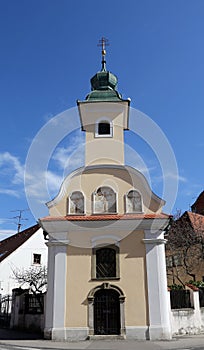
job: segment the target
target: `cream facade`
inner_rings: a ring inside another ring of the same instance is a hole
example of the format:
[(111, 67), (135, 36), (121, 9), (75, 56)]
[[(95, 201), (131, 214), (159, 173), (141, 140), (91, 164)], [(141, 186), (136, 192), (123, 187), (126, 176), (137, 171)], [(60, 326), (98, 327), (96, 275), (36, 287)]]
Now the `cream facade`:
[(83, 102), (78, 102), (82, 131), (86, 133), (85, 158), (85, 166), (70, 174), (64, 181), (56, 198), (47, 204), (50, 216), (40, 219), (41, 226), (49, 233), (48, 252), (48, 283), (45, 337), (57, 340), (82, 340), (91, 337), (117, 337), (141, 339), (171, 339), (167, 288), (164, 243), (165, 245), (164, 232), (170, 217), (162, 212), (164, 202), (152, 192), (144, 176), (135, 169), (124, 165), (124, 130), (128, 130), (129, 100), (123, 100), (116, 89), (117, 78), (107, 71), (103, 59), (102, 70), (91, 79), (92, 91)]

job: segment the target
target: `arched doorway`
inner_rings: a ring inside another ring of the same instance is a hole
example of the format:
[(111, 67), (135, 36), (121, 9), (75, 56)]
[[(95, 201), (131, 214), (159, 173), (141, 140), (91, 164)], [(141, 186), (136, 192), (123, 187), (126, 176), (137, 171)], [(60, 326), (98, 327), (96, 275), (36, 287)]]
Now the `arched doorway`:
[(113, 285), (108, 282), (105, 282), (91, 290), (88, 295), (88, 318), (89, 336), (96, 335), (116, 335), (125, 336), (125, 309), (124, 311), (125, 296), (122, 290), (117, 286)]
[(100, 289), (95, 293), (94, 300), (94, 334), (97, 335), (111, 335), (111, 334), (115, 335), (120, 334), (120, 305), (119, 296), (118, 292), (112, 289)]

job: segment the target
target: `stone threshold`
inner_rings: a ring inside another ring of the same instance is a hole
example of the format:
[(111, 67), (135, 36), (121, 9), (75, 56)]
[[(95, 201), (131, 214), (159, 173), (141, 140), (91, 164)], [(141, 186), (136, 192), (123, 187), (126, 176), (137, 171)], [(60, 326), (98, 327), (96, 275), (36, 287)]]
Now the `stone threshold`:
[(89, 335), (87, 339), (90, 340), (122, 340), (126, 339), (125, 335)]

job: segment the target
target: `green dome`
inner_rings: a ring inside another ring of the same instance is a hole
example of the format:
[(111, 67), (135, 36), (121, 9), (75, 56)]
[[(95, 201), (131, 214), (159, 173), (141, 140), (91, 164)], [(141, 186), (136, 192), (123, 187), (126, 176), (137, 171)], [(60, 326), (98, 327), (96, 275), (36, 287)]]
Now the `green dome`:
[(86, 100), (87, 101), (93, 102), (97, 101), (101, 102), (102, 101), (108, 101), (112, 102), (119, 101), (123, 101), (122, 96), (118, 93), (117, 88), (117, 84), (118, 80), (116, 76), (112, 73), (106, 69), (106, 58), (105, 60), (106, 52), (105, 48), (107, 44), (108, 46), (108, 41), (107, 39), (103, 37), (99, 42), (99, 46), (103, 47), (102, 48), (102, 69), (93, 76), (90, 81), (91, 83), (91, 92), (87, 95)]
[(101, 71), (97, 73), (91, 78), (91, 84), (92, 90), (104, 90), (115, 89), (117, 85), (117, 77), (113, 74), (111, 72), (105, 71)]
[(99, 72), (98, 72), (92, 77), (90, 81), (91, 83), (91, 91), (86, 98), (86, 100), (91, 101), (121, 101), (122, 99), (121, 95), (120, 95), (116, 89), (117, 87), (117, 77), (112, 73), (108, 71), (103, 67), (103, 69)]

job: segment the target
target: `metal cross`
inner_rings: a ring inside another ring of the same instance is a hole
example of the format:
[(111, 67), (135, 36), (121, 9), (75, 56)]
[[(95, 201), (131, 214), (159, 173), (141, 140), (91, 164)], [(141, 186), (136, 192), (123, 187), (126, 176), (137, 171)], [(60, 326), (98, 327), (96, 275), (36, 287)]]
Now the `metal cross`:
[(110, 41), (104, 37), (102, 37), (99, 41), (99, 42), (98, 46), (102, 47), (102, 56), (105, 56), (106, 54), (106, 46), (110, 46), (109, 45), (108, 41)]
[(108, 42), (109, 40), (104, 37), (103, 37), (99, 40), (99, 44), (96, 46), (100, 46), (102, 49), (102, 70), (106, 70), (106, 62), (105, 58), (106, 52), (106, 46), (109, 46), (109, 42)]

